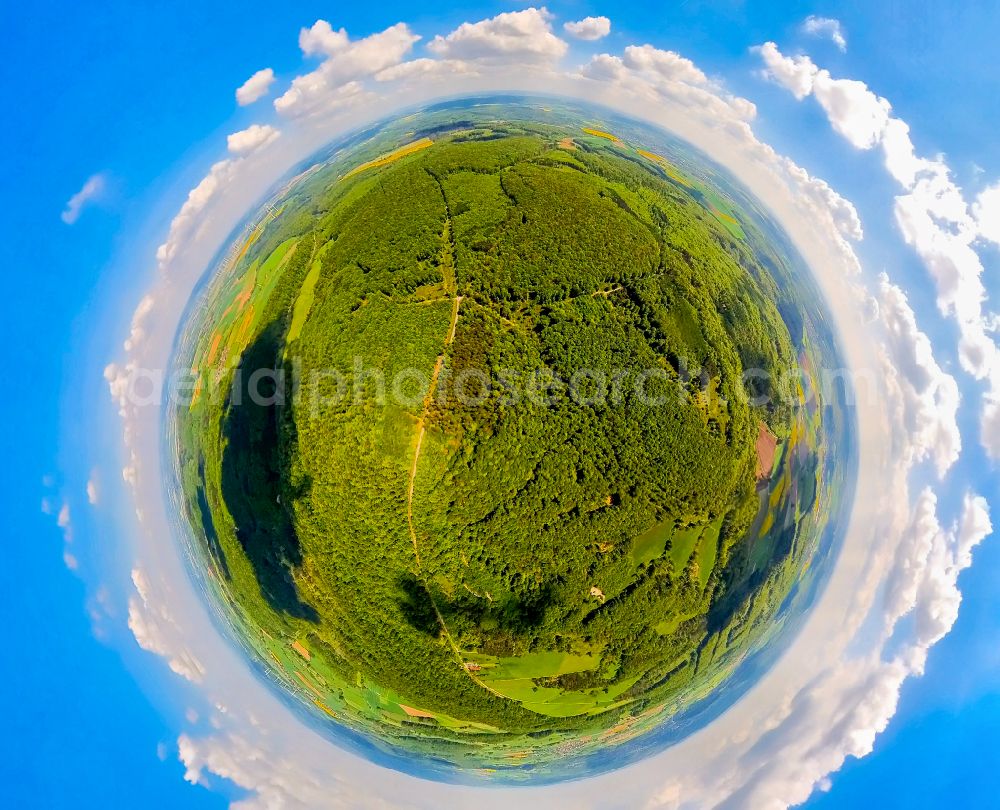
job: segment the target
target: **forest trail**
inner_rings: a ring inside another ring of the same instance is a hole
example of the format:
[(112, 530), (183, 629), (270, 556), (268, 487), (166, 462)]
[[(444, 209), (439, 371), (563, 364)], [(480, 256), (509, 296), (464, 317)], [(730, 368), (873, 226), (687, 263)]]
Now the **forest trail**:
[[(413, 500), (416, 477), (423, 441), (426, 430), (426, 421), (445, 359), (445, 350), (437, 357), (432, 374), (428, 391), (424, 399), (420, 416), (417, 423), (417, 437), (416, 446), (409, 474), (407, 497), (407, 517), (410, 536), (418, 566), (421, 564), (420, 556), (413, 519)], [(444, 350), (453, 342), (455, 333), (462, 296), (455, 296), (449, 330), (444, 342)]]
[[(452, 296), (453, 304), (451, 319), (441, 352), (437, 357), (428, 389), (417, 424), (416, 444), (410, 469), (407, 493), (407, 523), (419, 575), (423, 579), (422, 564), (413, 513), (413, 503), (416, 478), (426, 427), (426, 422), (449, 347), (455, 339), (460, 306), (464, 296), (457, 295), (453, 246), (450, 211), (446, 218), (442, 235), (443, 245), (440, 265), (446, 291)], [(499, 698), (508, 699), (476, 676), (468, 667), (460, 649), (454, 639), (433, 596), (425, 584), (425, 588), (436, 617), (446, 639), (463, 671), (474, 683)]]
[[(428, 390), (417, 425), (417, 439), (412, 463), (410, 468), (407, 495), (407, 520), (409, 533), (417, 565), (418, 571), (422, 575), (422, 567), (418, 541), (413, 516), (413, 500), (417, 470), (426, 429), (426, 420), (436, 389), (437, 384), (445, 359), (447, 347), (452, 343), (454, 339), (462, 296), (454, 295), (451, 321), (442, 352), (437, 358)], [(446, 639), (463, 671), (476, 684), (499, 698), (508, 699), (475, 675), (467, 666), (460, 649), (451, 634), (433, 596), (428, 589), (427, 593), (432, 607)]]

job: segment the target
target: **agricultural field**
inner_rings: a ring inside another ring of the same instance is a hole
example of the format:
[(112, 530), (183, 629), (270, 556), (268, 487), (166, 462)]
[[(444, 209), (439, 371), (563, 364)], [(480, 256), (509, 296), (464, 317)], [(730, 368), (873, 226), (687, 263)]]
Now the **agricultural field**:
[(815, 290), (797, 276), (782, 236), (742, 191), (677, 143), (630, 123), (559, 107), (502, 100), (437, 107), (356, 134), (316, 157), (274, 193), (238, 234), (192, 305), (177, 347), (177, 364), (196, 376), (193, 396), (170, 416), (179, 496), (194, 567), (223, 625), (265, 676), (322, 727), (364, 743), (397, 764), (412, 756), (434, 770), (516, 781), (600, 770), (610, 747), (638, 757), (664, 723), (721, 692), (744, 661), (776, 639), (822, 582), (818, 562), (829, 557), (829, 524), (842, 508), (849, 418), (816, 391), (778, 385), (828, 364), (837, 351)]

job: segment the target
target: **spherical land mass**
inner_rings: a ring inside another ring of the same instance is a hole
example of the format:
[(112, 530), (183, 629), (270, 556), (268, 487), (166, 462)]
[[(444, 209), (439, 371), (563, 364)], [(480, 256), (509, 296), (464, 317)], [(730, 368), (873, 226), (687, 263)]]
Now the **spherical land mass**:
[(609, 769), (664, 747), (745, 688), (789, 637), (829, 568), (836, 526), (847, 509), (851, 418), (832, 391), (815, 384), (818, 369), (841, 367), (828, 314), (801, 261), (760, 203), (694, 149), (651, 127), (565, 101), (509, 98), (442, 104), (353, 135), (308, 162), (251, 217), (199, 290), (180, 333), (176, 362), (195, 376), (193, 395), (170, 413), (172, 464), (196, 573), (225, 628), (283, 694), (344, 744), (394, 766), (441, 778), (551, 781)]

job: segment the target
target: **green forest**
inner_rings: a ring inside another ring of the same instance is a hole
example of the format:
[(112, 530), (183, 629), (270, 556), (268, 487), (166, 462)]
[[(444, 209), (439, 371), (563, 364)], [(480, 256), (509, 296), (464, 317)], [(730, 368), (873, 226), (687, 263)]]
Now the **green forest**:
[[(715, 686), (782, 603), (805, 559), (796, 519), (810, 514), (819, 526), (819, 408), (807, 409), (761, 380), (783, 380), (805, 357), (804, 314), (746, 238), (732, 205), (662, 158), (576, 128), (498, 121), (424, 128), (393, 144), (376, 141), (311, 169), (281, 190), (235, 244), (202, 302), (185, 361), (199, 378), (194, 397), (176, 413), (185, 506), (211, 560), (211, 574), (234, 614), (257, 634), (251, 646), (325, 713), (383, 739), (417, 741), (436, 755), (459, 760), (487, 749), (515, 767), (526, 749), (619, 733)], [(758, 475), (758, 436), (766, 432), (779, 441), (773, 472)]]

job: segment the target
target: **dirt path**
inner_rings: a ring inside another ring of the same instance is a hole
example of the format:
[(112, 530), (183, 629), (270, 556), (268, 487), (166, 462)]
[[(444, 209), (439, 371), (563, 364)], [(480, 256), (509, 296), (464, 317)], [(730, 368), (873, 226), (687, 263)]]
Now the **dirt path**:
[[(422, 568), (419, 546), (413, 515), (413, 501), (417, 471), (424, 437), (426, 432), (426, 420), (435, 393), (436, 387), (445, 358), (445, 351), (442, 351), (436, 361), (429, 388), (424, 400), (422, 411), (417, 424), (417, 440), (412, 463), (410, 468), (407, 495), (407, 520), (409, 533), (418, 569)], [(466, 666), (466, 662), (445, 621), (429, 589), (427, 594), (446, 639), (463, 671), (474, 683), (498, 697), (508, 699), (479, 678)], [(462, 297), (457, 295), (453, 299), (453, 309), (449, 330), (444, 342), (445, 350), (454, 340)]]
[[(413, 499), (417, 470), (424, 437), (426, 430), (426, 420), (436, 389), (437, 384), (445, 359), (444, 350), (436, 360), (429, 387), (423, 403), (422, 410), (417, 425), (417, 441), (413, 459), (410, 470), (407, 497), (407, 517), (409, 530), (418, 566), (421, 565), (420, 555), (413, 518)], [(451, 323), (444, 344), (445, 350), (453, 342), (456, 329), (460, 305), (462, 300), (462, 296), (454, 296)]]
[(508, 699), (479, 678), (466, 666), (466, 662), (443, 617), (423, 575), (419, 545), (413, 515), (413, 505), (416, 477), (426, 429), (426, 422), (446, 356), (447, 350), (455, 338), (460, 307), (463, 297), (457, 294), (457, 288), (454, 261), (454, 244), (452, 238), (450, 211), (445, 200), (447, 214), (442, 236), (444, 242), (441, 259), (441, 266), (446, 292), (452, 297), (453, 303), (450, 325), (444, 340), (442, 350), (436, 360), (428, 389), (417, 424), (416, 444), (410, 469), (407, 491), (407, 524), (420, 578), (424, 581), (425, 589), (439, 624), (446, 639), (463, 671), (474, 683), (498, 697)]

